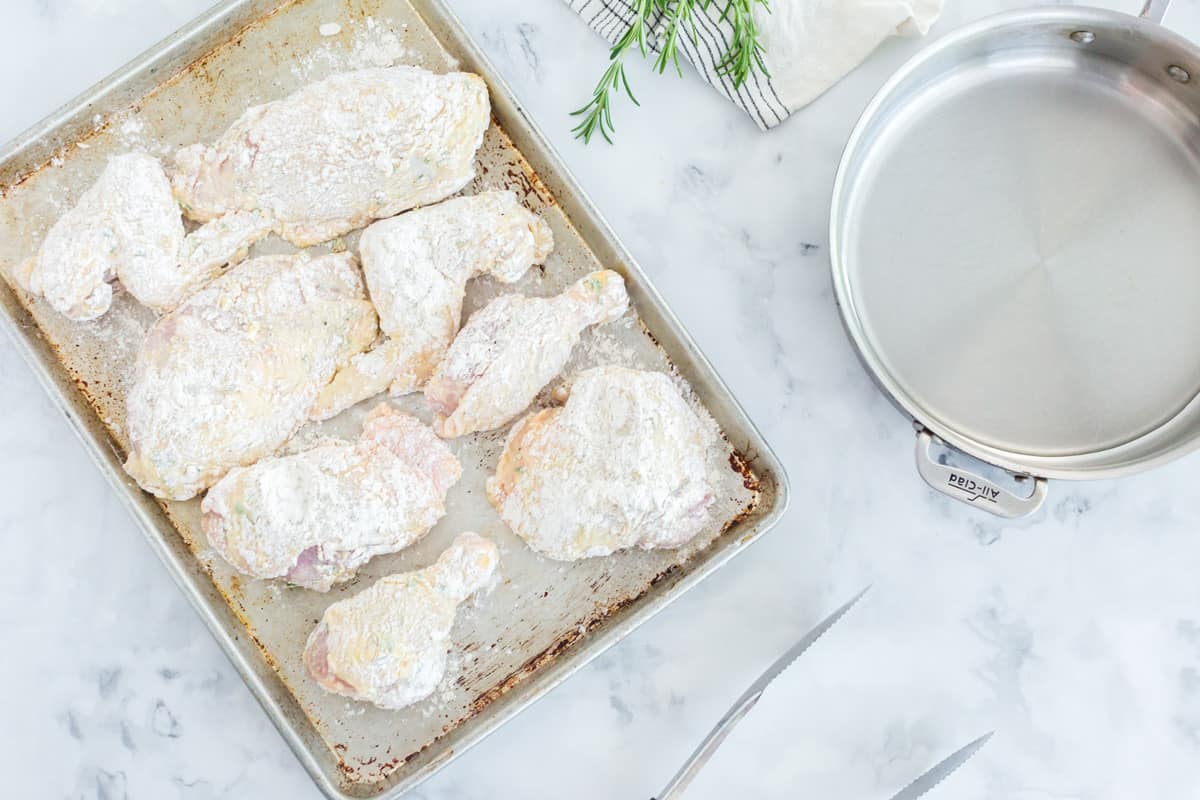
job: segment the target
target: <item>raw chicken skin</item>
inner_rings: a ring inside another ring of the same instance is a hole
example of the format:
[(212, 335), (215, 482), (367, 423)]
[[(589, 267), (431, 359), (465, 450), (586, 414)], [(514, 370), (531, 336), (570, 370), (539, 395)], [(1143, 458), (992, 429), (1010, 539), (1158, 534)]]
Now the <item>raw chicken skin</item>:
[(124, 467), (143, 488), (161, 497), (185, 500), (219, 480), (230, 468), (250, 464), (281, 446), (304, 422), (318, 394), (339, 367), (370, 344), (377, 332), (375, 312), (365, 296), (352, 254), (314, 256), (296, 255), (250, 259), (209, 284), (151, 327), (136, 360), (134, 383), (127, 397), (127, 426), (132, 450)]
[(466, 186), (474, 176), (474, 157), (490, 120), (490, 105), (484, 80), (470, 73), (436, 74), (408, 65), (340, 73), (304, 87), (284, 99), (248, 109), (215, 144), (186, 147), (177, 153), (174, 191), (189, 216), (204, 222), (233, 211), (260, 211), (278, 223), (281, 236), (302, 247), (326, 241), (379, 219), (443, 199)]
[(216, 276), (222, 267), (243, 260), (250, 245), (272, 232), (272, 221), (253, 213), (239, 213), (213, 222), (186, 236), (180, 212), (161, 164), (153, 157), (137, 152), (113, 157), (96, 182), (50, 229), (37, 254), (19, 266), (13, 276), (27, 292), (44, 297), (55, 310), (74, 320), (89, 320), (101, 316), (111, 307), (114, 281), (119, 281), (139, 302), (163, 313)]
[(461, 466), (445, 444), (418, 420), (382, 404), (368, 415), (357, 443), (345, 442), (321, 445), (299, 454), (266, 458), (249, 467), (235, 467), (208, 492), (202, 503), (202, 525), (211, 547), (240, 572), (259, 578), (283, 578), (293, 584), (323, 592), (353, 576), (359, 567), (376, 555), (399, 551), (420, 539), (445, 513), (445, 494), (461, 475)]
[(436, 413), (434, 428), (442, 437), (456, 437), (505, 425), (530, 405), (537, 393), (559, 373), (587, 327), (617, 320), (628, 308), (628, 298), (621, 275), (607, 270), (588, 274), (562, 294), (548, 299), (515, 295), (500, 296), (470, 317), (426, 386), (425, 395)]
[(380, 328), (387, 338), (370, 352), (355, 357), (323, 393), (312, 416), (322, 420), (390, 387), (394, 396), (420, 389), (440, 362), (459, 328), (466, 283), (474, 276), (488, 274), (507, 284), (519, 280), (532, 265), (542, 263), (553, 249), (553, 237), (547, 222), (521, 206), (514, 193), (505, 191), (489, 191), (477, 195), (454, 199), (370, 225), (361, 237), (360, 248), (365, 278), (380, 318)]
[(489, 581), (500, 559), (494, 543), (470, 532), (461, 534), (430, 568), (387, 576), (354, 597), (332, 604), (308, 639), (302, 659), (311, 674), (326, 691), (373, 703), (385, 709), (400, 709), (431, 695), (445, 674), (450, 637), (458, 605)]
[(525, 417), (511, 430), (495, 474), (487, 483), (488, 498), (506, 524), (535, 551), (558, 561), (605, 555), (634, 546), (645, 549), (678, 547), (693, 538), (706, 524), (714, 497), (707, 479), (706, 459), (707, 443), (702, 424), (666, 374), (609, 366), (584, 371), (573, 380), (565, 407), (542, 410)]

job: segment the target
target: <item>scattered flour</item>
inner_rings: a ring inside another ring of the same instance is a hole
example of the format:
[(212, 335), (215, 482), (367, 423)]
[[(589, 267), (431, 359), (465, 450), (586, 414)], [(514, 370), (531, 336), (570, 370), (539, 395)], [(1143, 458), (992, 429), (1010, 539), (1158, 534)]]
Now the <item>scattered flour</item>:
[(126, 137), (133, 137), (140, 136), (144, 131), (144, 123), (138, 116), (130, 115), (122, 120), (118, 130), (121, 136)]
[[(388, 20), (380, 21), (368, 16), (363, 25), (354, 31), (348, 52), (341, 41), (324, 43), (309, 53), (299, 58), (292, 67), (293, 75), (303, 80), (315, 80), (333, 73), (372, 67), (384, 67), (411, 62), (410, 55), (402, 43), (400, 36)], [(328, 38), (338, 35), (343, 30), (337, 23), (327, 23), (319, 28), (322, 36)]]

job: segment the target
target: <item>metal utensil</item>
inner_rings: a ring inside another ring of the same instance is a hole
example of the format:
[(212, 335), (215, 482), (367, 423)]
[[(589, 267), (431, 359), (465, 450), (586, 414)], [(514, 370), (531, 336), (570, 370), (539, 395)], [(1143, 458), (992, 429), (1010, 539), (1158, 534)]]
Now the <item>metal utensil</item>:
[[(831, 222), (832, 273), (836, 296), (849, 337), (882, 390), (916, 423), (918, 470), (931, 487), (1006, 518), (1033, 513), (1046, 497), (1045, 478), (1098, 479), (1144, 470), (1196, 449), (1200, 439), (1200, 194), (1200, 49), (1159, 24), (1169, 2), (1152, 0), (1138, 18), (1110, 10), (1057, 6), (998, 14), (941, 38), (904, 65), (871, 101), (848, 141), (834, 186)], [(1023, 478), (1024, 490), (941, 462), (929, 450), (937, 440)]]
[(943, 781), (964, 764), (989, 741), (995, 732), (989, 732), (964, 746), (945, 758), (909, 784), (889, 800), (917, 800)]
[(673, 800), (681, 795), (738, 722), (754, 707), (768, 685), (810, 647), (865, 595), (869, 586), (828, 616), (785, 652), (737, 699), (657, 797), (656, 800)]

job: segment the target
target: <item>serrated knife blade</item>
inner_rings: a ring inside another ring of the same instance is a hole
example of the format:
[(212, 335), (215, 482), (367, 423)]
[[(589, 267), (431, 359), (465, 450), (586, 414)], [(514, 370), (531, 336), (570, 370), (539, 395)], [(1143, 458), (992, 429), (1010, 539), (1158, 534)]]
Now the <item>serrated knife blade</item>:
[(947, 757), (917, 778), (889, 800), (916, 800), (924, 795), (948, 777), (959, 768), (984, 746), (995, 732), (989, 732), (964, 746)]
[(757, 703), (766, 687), (846, 614), (869, 590), (868, 586), (824, 619), (780, 656), (738, 699), (709, 733), (660, 794), (656, 796), (656, 800), (676, 800), (691, 782), (700, 769), (724, 740), (734, 726)]

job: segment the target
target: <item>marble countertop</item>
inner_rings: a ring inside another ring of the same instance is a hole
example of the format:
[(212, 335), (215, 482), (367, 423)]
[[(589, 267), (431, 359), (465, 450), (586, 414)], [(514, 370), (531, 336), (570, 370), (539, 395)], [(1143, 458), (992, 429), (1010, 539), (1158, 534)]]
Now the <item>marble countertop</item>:
[[(1191, 502), (1200, 478), (1200, 456), (1117, 482), (1053, 485), (1045, 510), (1030, 521), (1001, 522), (930, 492), (914, 472), (912, 429), (875, 390), (845, 341), (827, 280), (827, 202), (840, 149), (860, 108), (919, 42), (892, 40), (833, 91), (768, 135), (691, 75), (659, 77), (637, 64), (631, 74), (643, 108), (619, 107), (616, 146), (574, 142), (566, 113), (584, 100), (606, 59), (603, 44), (557, 0), (450, 0), (458, 12), (776, 448), (792, 476), (794, 504), (778, 530), (415, 792), (413, 798), (644, 798), (658, 790), (734, 697), (777, 655), (823, 615), (869, 582), (874, 588), (858, 608), (778, 681), (698, 779), (688, 797), (883, 799), (968, 739), (995, 729), (993, 741), (930, 800), (1109, 800), (1200, 797), (1200, 506)], [(5, 796), (16, 798), (317, 798), (319, 794), (180, 594), (21, 359), (0, 345), (0, 530), (6, 553), (0, 564), (0, 759)], [(202, 10), (208, 0), (10, 0), (5, 6), (6, 46), (0, 50), (0, 139), (8, 139)], [(949, 0), (938, 33), (1017, 1)], [(1177, 0), (1168, 24), (1200, 41), (1200, 1)], [(1113, 0), (1104, 4), (1134, 10), (1141, 0)]]

